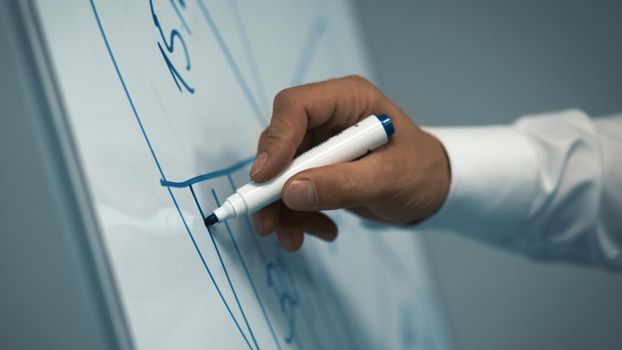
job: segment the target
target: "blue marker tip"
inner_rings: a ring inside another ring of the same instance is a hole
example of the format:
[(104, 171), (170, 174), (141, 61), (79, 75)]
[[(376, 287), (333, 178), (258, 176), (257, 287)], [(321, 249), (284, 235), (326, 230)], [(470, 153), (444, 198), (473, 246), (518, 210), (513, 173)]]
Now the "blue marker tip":
[(215, 214), (211, 214), (204, 219), (204, 222), (207, 227), (211, 226), (215, 224), (219, 221), (216, 215)]

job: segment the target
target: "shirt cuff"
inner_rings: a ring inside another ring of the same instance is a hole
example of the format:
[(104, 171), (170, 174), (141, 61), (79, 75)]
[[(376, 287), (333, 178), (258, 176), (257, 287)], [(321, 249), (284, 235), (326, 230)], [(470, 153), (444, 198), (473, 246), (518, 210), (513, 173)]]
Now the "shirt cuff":
[(451, 182), (448, 196), (440, 210), (430, 218), (419, 225), (421, 229), (438, 228), (468, 232), (474, 235), (480, 235), (481, 227), (486, 227), (486, 232), (491, 233), (497, 237), (487, 237), (487, 240), (508, 239), (507, 235), (512, 234), (528, 212), (533, 194), (536, 186), (537, 162), (536, 156), (528, 138), (510, 126), (486, 126), (476, 127), (425, 128), (425, 130), (438, 138), (445, 148), (449, 160), (451, 172)]

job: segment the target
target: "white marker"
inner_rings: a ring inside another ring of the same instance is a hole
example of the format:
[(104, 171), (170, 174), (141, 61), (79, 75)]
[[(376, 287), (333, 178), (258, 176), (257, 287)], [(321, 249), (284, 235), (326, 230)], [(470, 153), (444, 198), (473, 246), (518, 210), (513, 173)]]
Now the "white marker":
[(235, 193), (227, 198), (214, 212), (205, 219), (205, 224), (209, 226), (228, 219), (250, 214), (278, 200), (284, 185), (292, 176), (306, 169), (350, 161), (358, 158), (387, 143), (394, 132), (394, 126), (387, 115), (372, 115), (295, 158), (289, 166), (279, 174), (269, 181), (261, 183), (251, 182), (237, 189)]

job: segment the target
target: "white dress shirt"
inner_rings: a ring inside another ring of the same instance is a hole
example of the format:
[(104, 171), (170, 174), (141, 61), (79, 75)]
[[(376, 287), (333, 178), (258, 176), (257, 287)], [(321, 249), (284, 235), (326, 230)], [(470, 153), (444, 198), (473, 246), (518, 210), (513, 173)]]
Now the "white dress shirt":
[(622, 269), (622, 115), (592, 120), (578, 109), (523, 117), (511, 125), (473, 127), (431, 128), (426, 130), (440, 139), (447, 151), (451, 168), (451, 183), (448, 197), (439, 212), (422, 224), (420, 228), (441, 228), (459, 232), (509, 250), (544, 259), (560, 259), (593, 264), (615, 269)]

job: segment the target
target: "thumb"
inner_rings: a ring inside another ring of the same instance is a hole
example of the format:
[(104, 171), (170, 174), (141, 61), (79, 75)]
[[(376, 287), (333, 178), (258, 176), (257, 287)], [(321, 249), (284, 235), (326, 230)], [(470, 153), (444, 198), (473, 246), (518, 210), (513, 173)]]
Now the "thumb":
[(376, 180), (382, 177), (382, 168), (377, 166), (375, 162), (366, 157), (355, 161), (309, 169), (297, 174), (287, 181), (282, 191), (282, 199), (286, 206), (293, 210), (306, 211), (326, 210), (362, 206), (376, 199), (382, 191), (382, 182)]

